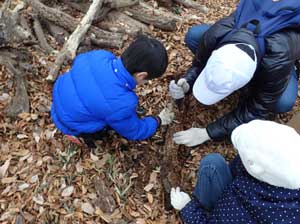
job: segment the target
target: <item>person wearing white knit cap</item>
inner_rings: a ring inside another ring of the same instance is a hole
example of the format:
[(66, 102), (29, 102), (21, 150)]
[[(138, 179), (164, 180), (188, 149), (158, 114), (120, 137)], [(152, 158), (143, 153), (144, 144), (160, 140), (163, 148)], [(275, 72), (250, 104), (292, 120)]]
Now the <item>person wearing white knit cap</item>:
[(179, 210), (184, 223), (204, 224), (205, 223), (291, 223), (296, 224), (300, 223), (300, 136), (293, 128), (270, 121), (254, 120), (254, 121), (241, 125), (234, 130), (231, 137), (232, 142), (239, 155), (231, 162), (229, 167), (221, 155), (214, 153), (207, 156), (201, 161), (199, 171), (197, 183), (192, 198), (186, 193), (177, 188), (171, 189), (171, 203), (175, 209)]

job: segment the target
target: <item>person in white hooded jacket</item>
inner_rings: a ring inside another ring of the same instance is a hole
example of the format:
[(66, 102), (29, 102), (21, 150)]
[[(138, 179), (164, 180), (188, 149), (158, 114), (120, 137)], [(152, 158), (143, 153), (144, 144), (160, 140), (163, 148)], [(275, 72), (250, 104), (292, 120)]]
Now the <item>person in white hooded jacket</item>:
[(238, 156), (231, 162), (229, 167), (221, 155), (214, 153), (207, 156), (201, 161), (199, 171), (197, 183), (193, 195), (193, 200), (189, 195), (178, 188), (173, 188), (171, 192), (171, 203), (175, 209), (179, 210), (184, 223), (191, 224), (218, 223), (234, 223), (238, 224), (245, 223), (270, 223), (279, 224), (300, 223), (300, 136), (293, 128), (270, 121), (255, 120), (247, 124), (242, 125), (235, 129), (231, 137), (233, 143), (238, 152)]

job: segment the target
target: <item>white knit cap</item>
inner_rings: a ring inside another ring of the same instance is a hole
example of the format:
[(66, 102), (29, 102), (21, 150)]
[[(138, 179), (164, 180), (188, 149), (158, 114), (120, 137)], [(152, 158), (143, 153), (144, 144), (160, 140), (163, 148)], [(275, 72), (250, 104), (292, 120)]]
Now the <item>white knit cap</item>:
[(233, 132), (231, 138), (234, 146), (237, 150), (239, 154), (244, 166), (249, 174), (259, 180), (274, 186), (287, 188), (290, 189), (300, 189), (300, 136), (293, 128), (273, 122), (269, 121), (254, 120), (247, 124), (244, 124), (236, 128)]

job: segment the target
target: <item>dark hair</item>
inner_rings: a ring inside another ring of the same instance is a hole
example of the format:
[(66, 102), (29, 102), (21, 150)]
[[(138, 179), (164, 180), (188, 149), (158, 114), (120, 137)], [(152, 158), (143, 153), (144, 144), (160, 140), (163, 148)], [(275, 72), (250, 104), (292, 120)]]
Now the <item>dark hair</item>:
[(148, 74), (147, 79), (153, 79), (161, 76), (165, 71), (168, 65), (168, 57), (167, 52), (165, 48), (161, 42), (155, 39), (142, 35), (140, 35), (135, 39), (123, 53), (121, 57), (123, 64), (129, 73), (134, 74), (138, 72), (147, 72)]

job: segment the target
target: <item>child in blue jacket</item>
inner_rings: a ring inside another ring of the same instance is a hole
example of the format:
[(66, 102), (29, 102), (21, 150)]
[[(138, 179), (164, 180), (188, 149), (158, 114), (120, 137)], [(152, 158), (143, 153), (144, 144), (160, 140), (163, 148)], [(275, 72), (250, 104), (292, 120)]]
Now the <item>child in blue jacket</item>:
[(137, 85), (145, 83), (148, 80), (160, 77), (166, 70), (168, 63), (168, 58), (166, 50), (162, 43), (155, 39), (144, 36), (138, 36), (119, 58), (110, 52), (102, 50), (96, 50), (81, 54), (76, 57), (70, 70), (59, 77), (54, 86), (53, 93), (53, 101), (51, 111), (51, 116), (54, 123), (59, 130), (67, 135), (88, 137), (94, 136), (108, 129), (113, 129), (122, 136), (130, 140), (141, 140), (146, 139), (152, 136), (160, 125), (170, 124), (175, 115), (169, 109), (165, 109), (156, 117), (150, 116), (142, 119), (138, 117), (136, 111), (138, 104), (138, 98), (134, 90)]
[(179, 189), (172, 189), (171, 196), (171, 203), (175, 209), (179, 210), (182, 218), (185, 224), (255, 224), (259, 223), (264, 224), (296, 224), (300, 223), (300, 171), (299, 167), (300, 161), (300, 137), (293, 128), (270, 121), (265, 121), (255, 120), (251, 122), (240, 126), (234, 130), (231, 138), (233, 143), (239, 154), (231, 163), (229, 167), (223, 157), (219, 154), (214, 153), (210, 154), (203, 159), (200, 164), (198, 179), (192, 200), (189, 195)]

